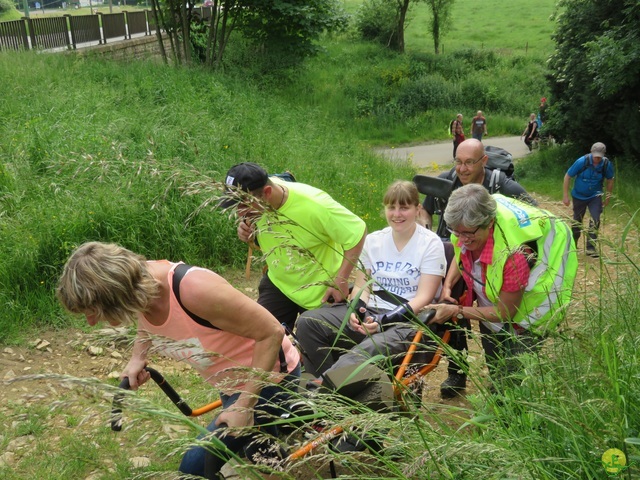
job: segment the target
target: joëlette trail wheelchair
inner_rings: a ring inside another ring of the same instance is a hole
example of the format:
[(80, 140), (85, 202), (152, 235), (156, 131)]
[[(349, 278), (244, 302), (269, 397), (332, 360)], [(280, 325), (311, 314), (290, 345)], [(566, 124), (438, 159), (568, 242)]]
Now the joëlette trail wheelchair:
[[(427, 310), (416, 318), (417, 328), (414, 338), (402, 360), (394, 369), (393, 379), (382, 369), (371, 363), (349, 366), (337, 370), (331, 377), (331, 390), (308, 392), (304, 390), (291, 396), (289, 407), (276, 422), (281, 430), (288, 433), (293, 431), (304, 432), (302, 442), (296, 442), (297, 447), (283, 447), (280, 439), (276, 447), (261, 440), (253, 449), (250, 445), (244, 449), (244, 455), (251, 460), (257, 448), (260, 455), (270, 455), (269, 464), (279, 463), (280, 468), (286, 469), (286, 464), (303, 458), (324, 445), (341, 452), (371, 450), (378, 451), (383, 447), (375, 440), (368, 441), (360, 439), (356, 441), (345, 442), (348, 433), (342, 425), (329, 425), (314, 407), (313, 402), (320, 395), (337, 395), (359, 408), (354, 410), (354, 415), (363, 408), (375, 411), (386, 412), (407, 410), (410, 402), (420, 402), (412, 390), (430, 372), (436, 368), (443, 354), (450, 337), (450, 325), (426, 325), (435, 314), (435, 310)], [(188, 417), (197, 417), (220, 408), (222, 403), (218, 400), (193, 410), (159, 372), (151, 367), (145, 367), (151, 377), (181, 413)], [(122, 413), (124, 394), (116, 394), (113, 400), (111, 420), (111, 430), (118, 431), (122, 430)], [(129, 390), (129, 381), (125, 377), (118, 387)], [(329, 466), (332, 477), (336, 478), (334, 465), (332, 460)], [(217, 479), (217, 474), (208, 473), (205, 466), (205, 477)]]
[[(416, 333), (402, 361), (393, 367), (393, 378), (384, 371), (372, 363), (348, 366), (333, 372), (329, 382), (331, 395), (338, 394), (354, 403), (376, 411), (408, 410), (408, 402), (420, 402), (421, 398), (416, 398), (416, 390), (421, 395), (421, 389), (416, 387), (428, 373), (436, 368), (451, 337), (451, 325), (426, 325), (436, 312), (429, 309), (416, 317)], [(320, 447), (331, 443), (345, 435), (345, 427), (338, 425), (330, 426), (320, 420), (309, 399), (304, 392), (290, 403), (291, 407), (278, 422), (280, 426), (289, 425), (296, 430), (308, 423), (313, 437), (287, 452), (280, 447), (265, 449), (277, 452), (281, 465), (301, 459)], [(156, 369), (146, 367), (152, 378), (184, 416), (197, 417), (221, 407), (222, 402), (218, 400), (197, 409), (191, 408)], [(446, 202), (452, 190), (452, 182), (441, 178), (416, 175), (413, 180), (421, 193), (432, 195), (441, 202)], [(122, 427), (122, 407), (123, 395), (117, 394), (113, 401), (111, 429), (119, 432)], [(357, 450), (382, 448), (377, 442), (358, 441), (354, 443), (342, 443), (338, 451), (348, 451), (350, 446)], [(129, 389), (129, 382), (125, 377), (119, 388)], [(334, 465), (332, 460), (330, 464), (332, 477), (336, 478)], [(447, 261), (451, 264), (452, 252), (447, 250)], [(207, 478), (219, 477), (204, 471)], [(252, 458), (251, 453), (245, 449), (245, 456)]]

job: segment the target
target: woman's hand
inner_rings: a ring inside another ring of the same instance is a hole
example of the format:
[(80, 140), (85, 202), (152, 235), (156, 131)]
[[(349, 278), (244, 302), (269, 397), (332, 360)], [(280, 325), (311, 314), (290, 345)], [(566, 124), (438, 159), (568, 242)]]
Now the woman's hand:
[[(363, 335), (370, 335), (380, 332), (380, 325), (370, 316), (366, 317), (362, 321), (355, 313), (351, 313), (349, 320), (349, 327), (354, 331), (359, 333)], [(367, 311), (361, 307), (361, 312), (364, 313)]]
[(120, 376), (120, 381), (126, 377), (129, 379), (130, 390), (137, 390), (139, 386), (147, 382), (151, 378), (149, 373), (144, 369), (148, 363), (144, 360), (132, 358), (123, 371)]
[(425, 308), (435, 310), (436, 312), (435, 316), (427, 324), (444, 324), (457, 314), (458, 309), (458, 305), (452, 304), (432, 304)]
[(245, 408), (237, 406), (235, 404), (222, 412), (217, 418), (215, 422), (216, 426), (225, 425), (230, 428), (252, 427), (254, 423), (254, 412), (252, 408)]

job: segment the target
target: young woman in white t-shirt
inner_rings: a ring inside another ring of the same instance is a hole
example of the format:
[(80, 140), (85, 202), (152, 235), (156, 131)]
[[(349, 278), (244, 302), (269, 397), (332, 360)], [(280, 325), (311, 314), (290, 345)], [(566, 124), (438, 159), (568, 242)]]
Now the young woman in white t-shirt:
[(410, 322), (415, 313), (436, 299), (446, 270), (444, 247), (439, 236), (416, 223), (420, 209), (419, 194), (414, 183), (407, 181), (396, 181), (388, 189), (383, 200), (388, 227), (368, 235), (360, 258), (361, 268), (357, 271), (353, 288), (348, 302), (324, 307), (306, 312), (300, 316), (297, 322), (297, 337), (301, 347), (305, 370), (318, 377), (331, 369), (355, 363), (360, 364), (368, 357), (382, 353), (387, 357), (401, 356), (405, 353), (415, 334), (415, 329)]

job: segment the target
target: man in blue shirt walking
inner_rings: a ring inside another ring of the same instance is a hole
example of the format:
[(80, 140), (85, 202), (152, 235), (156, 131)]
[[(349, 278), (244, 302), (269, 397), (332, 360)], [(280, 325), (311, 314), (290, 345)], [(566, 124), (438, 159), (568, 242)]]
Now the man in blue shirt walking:
[[(575, 180), (571, 195), (573, 203), (573, 235), (576, 245), (581, 234), (583, 218), (588, 207), (591, 217), (589, 225), (586, 254), (595, 258), (599, 256), (596, 247), (597, 233), (600, 222), (600, 216), (604, 208), (609, 203), (614, 181), (614, 169), (612, 163), (605, 157), (606, 147), (602, 142), (596, 142), (591, 149), (591, 153), (580, 157), (568, 170), (564, 177), (563, 190), (563, 202), (567, 207), (570, 203), (569, 194), (569, 186), (573, 177)], [(606, 193), (603, 192), (606, 180)]]

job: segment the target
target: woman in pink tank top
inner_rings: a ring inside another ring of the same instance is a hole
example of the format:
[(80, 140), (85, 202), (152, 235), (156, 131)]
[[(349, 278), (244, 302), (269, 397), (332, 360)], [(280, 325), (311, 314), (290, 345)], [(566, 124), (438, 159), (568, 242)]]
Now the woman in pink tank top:
[[(223, 410), (207, 429), (212, 432), (224, 426), (232, 428), (249, 427), (270, 421), (277, 412), (277, 405), (287, 399), (286, 391), (292, 388), (300, 374), (299, 354), (285, 335), (284, 329), (268, 311), (234, 288), (220, 276), (205, 268), (190, 268), (176, 286), (173, 273), (179, 264), (164, 261), (148, 261), (143, 257), (115, 244), (90, 242), (82, 245), (73, 252), (66, 264), (57, 289), (57, 296), (65, 308), (71, 312), (85, 315), (90, 326), (104, 320), (112, 325), (137, 322), (138, 330), (131, 357), (120, 378), (128, 377), (131, 388), (136, 389), (151, 377), (145, 369), (148, 354), (153, 351), (190, 363), (205, 380), (220, 390)], [(204, 477), (206, 450), (197, 446), (186, 451), (179, 471)], [(216, 475), (229, 457), (224, 448), (207, 457), (207, 477)], [(236, 433), (219, 437), (231, 452), (239, 452), (253, 435)], [(154, 349), (154, 340), (165, 339)], [(166, 339), (175, 340), (167, 344)]]

